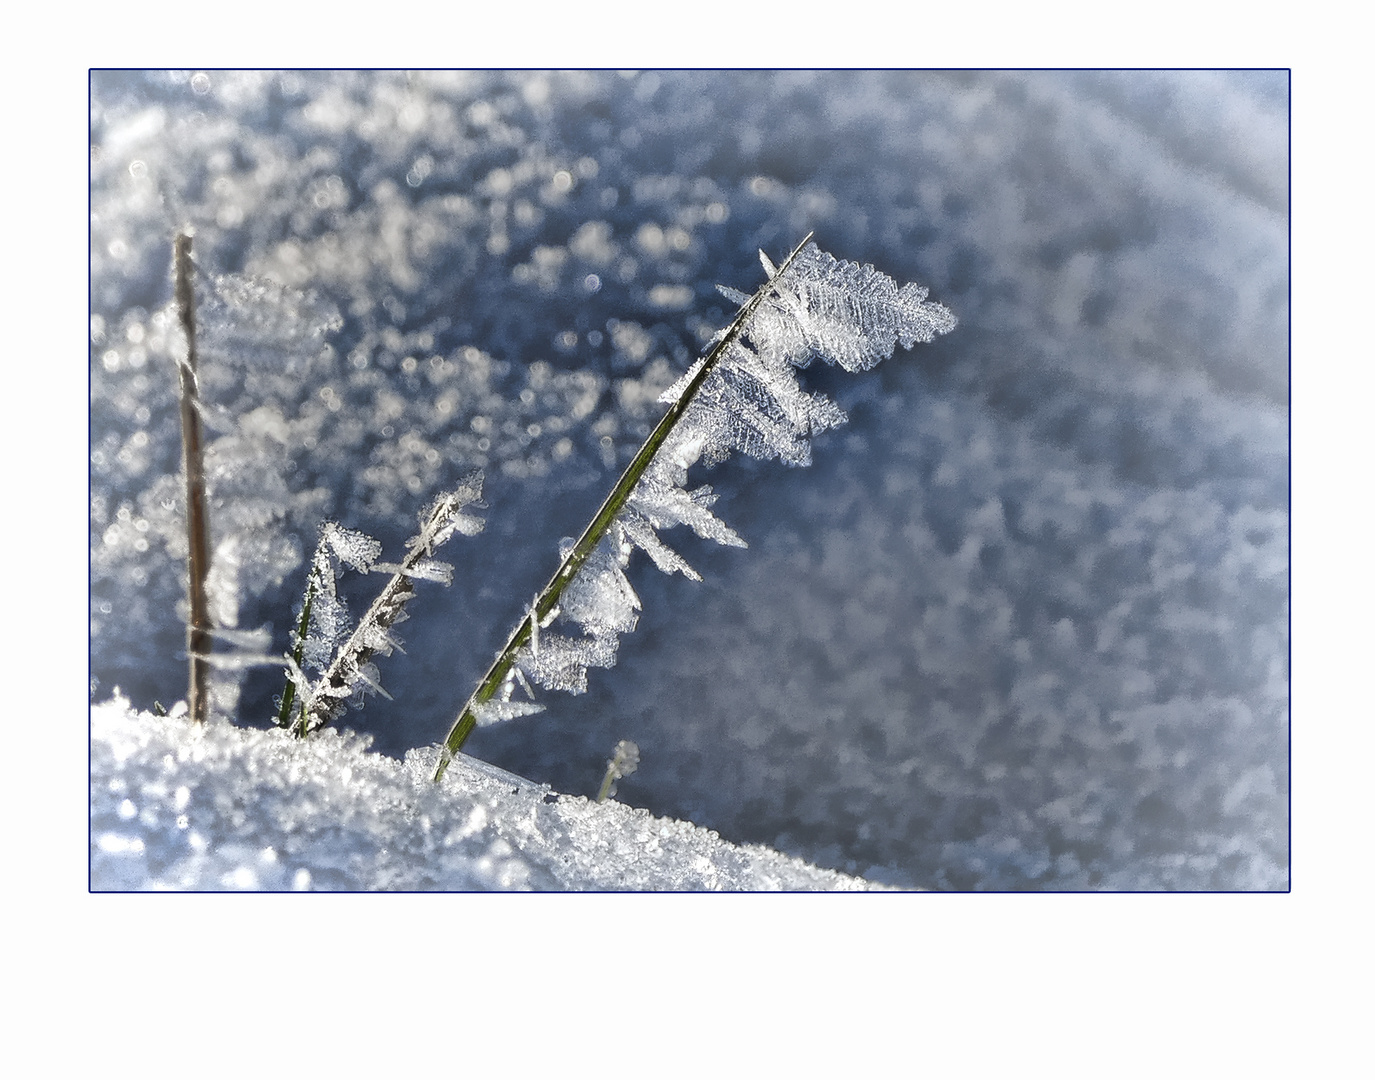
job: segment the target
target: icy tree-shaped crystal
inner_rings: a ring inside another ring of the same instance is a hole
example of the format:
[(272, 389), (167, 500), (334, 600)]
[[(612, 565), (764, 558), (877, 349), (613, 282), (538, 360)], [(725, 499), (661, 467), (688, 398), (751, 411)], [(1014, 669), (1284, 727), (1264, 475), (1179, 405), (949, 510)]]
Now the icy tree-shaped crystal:
[(746, 333), (767, 358), (770, 367), (786, 364), (805, 366), (814, 355), (852, 372), (868, 369), (890, 356), (897, 342), (908, 348), (955, 328), (955, 317), (945, 306), (925, 300), (929, 290), (912, 282), (900, 288), (892, 279), (871, 267), (838, 260), (810, 244), (800, 255), (787, 278), (777, 290), (775, 298), (763, 304)]
[[(777, 269), (763, 252), (759, 253), (769, 280), (752, 297), (722, 286), (723, 294), (742, 305), (734, 320), (715, 338), (708, 355), (695, 363), (662, 397), (669, 409), (577, 542), (565, 541), (560, 568), (533, 604), (446, 737), (436, 780), (475, 727), (539, 711), (531, 684), (578, 694), (587, 688), (587, 668), (614, 664), (619, 634), (634, 629), (640, 604), (624, 572), (636, 547), (663, 571), (701, 578), (660, 536), (658, 531), (680, 525), (721, 544), (744, 547), (746, 542), (710, 511), (716, 497), (709, 485), (688, 488), (688, 471), (696, 465), (714, 466), (736, 452), (799, 466), (810, 464), (812, 436), (846, 422), (845, 413), (824, 395), (803, 391), (794, 372), (817, 358), (852, 371), (866, 370), (891, 355), (898, 342), (907, 348), (953, 329), (957, 320), (947, 308), (927, 300), (927, 290), (913, 283), (902, 287), (876, 269), (834, 259), (811, 244), (809, 236)], [(581, 636), (545, 633), (555, 619), (581, 629)], [(527, 700), (512, 700), (518, 686)]]

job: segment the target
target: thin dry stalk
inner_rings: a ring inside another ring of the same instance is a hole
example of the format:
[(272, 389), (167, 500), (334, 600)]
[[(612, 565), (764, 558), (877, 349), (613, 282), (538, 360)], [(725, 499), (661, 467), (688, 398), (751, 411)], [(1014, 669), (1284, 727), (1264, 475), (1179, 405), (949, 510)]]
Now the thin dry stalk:
[(211, 648), (211, 629), (206, 584), (209, 568), (208, 524), (200, 420), (197, 404), (197, 355), (191, 236), (180, 232), (174, 242), (175, 299), (187, 346), (186, 359), (178, 364), (186, 494), (188, 546), (188, 600), (187, 647), (189, 663), (188, 710), (192, 721), (204, 722), (207, 716), (209, 664), (206, 658)]

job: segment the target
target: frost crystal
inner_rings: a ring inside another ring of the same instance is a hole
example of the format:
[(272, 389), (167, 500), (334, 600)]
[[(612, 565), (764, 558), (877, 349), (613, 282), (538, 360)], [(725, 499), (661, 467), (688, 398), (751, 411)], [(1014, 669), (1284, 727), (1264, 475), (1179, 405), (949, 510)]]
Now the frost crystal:
[(333, 522), (326, 522), (322, 529), (322, 539), (340, 560), (356, 570), (365, 573), (369, 571), (380, 556), (383, 547), (379, 541), (363, 533), (345, 528)]
[[(684, 524), (700, 536), (728, 546), (746, 547), (745, 541), (709, 510), (717, 498), (709, 485), (688, 489), (688, 470), (697, 464), (718, 464), (735, 451), (802, 467), (811, 463), (811, 437), (847, 421), (842, 410), (822, 394), (803, 391), (794, 372), (818, 357), (852, 371), (866, 370), (891, 355), (897, 342), (907, 347), (953, 329), (956, 320), (946, 307), (926, 300), (927, 290), (912, 283), (901, 288), (875, 268), (839, 261), (808, 243), (781, 270), (760, 252), (768, 282), (754, 298), (722, 286), (722, 293), (742, 306), (742, 321), (715, 336), (711, 353), (691, 366), (659, 400), (672, 406), (658, 445), (634, 482), (595, 545), (579, 563), (569, 561), (575, 542), (565, 539), (560, 552), (572, 580), (554, 582), (560, 604), (542, 622), (536, 602), (512, 638), (510, 667), (499, 687), (487, 682), (468, 705), (477, 724), (484, 725), (538, 711), (532, 703), (510, 701), (517, 682), (529, 692), (531, 683), (576, 694), (586, 691), (588, 668), (614, 665), (619, 635), (635, 628), (641, 603), (624, 573), (633, 550), (639, 548), (663, 571), (702, 580), (689, 564), (659, 537), (658, 530)], [(540, 632), (555, 616), (584, 630), (582, 638)]]
[(852, 371), (866, 370), (891, 355), (897, 341), (907, 348), (955, 328), (956, 317), (943, 305), (926, 301), (927, 289), (912, 283), (899, 289), (893, 280), (870, 266), (840, 261), (810, 244), (801, 254), (777, 292), (777, 300), (762, 305), (748, 333), (751, 338), (769, 356), (770, 364), (805, 366), (814, 355)]
[[(635, 629), (641, 605), (638, 598), (622, 570), (628, 563), (630, 546), (617, 541), (614, 529), (607, 534), (563, 593), (561, 618), (578, 623), (592, 633), (625, 632)], [(573, 545), (570, 539), (561, 544), (561, 555), (566, 558)]]
[(476, 713), (479, 726), (485, 726), (517, 717), (535, 714), (544, 710), (544, 706), (531, 702), (489, 701), (477, 707)]

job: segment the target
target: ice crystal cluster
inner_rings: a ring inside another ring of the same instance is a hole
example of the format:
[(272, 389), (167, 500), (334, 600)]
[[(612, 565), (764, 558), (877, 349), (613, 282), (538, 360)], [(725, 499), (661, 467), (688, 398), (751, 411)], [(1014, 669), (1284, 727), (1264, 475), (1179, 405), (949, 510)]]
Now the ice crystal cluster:
[[(953, 329), (957, 321), (945, 306), (926, 300), (928, 290), (914, 283), (898, 288), (892, 279), (871, 267), (840, 261), (807, 242), (781, 273), (762, 250), (759, 255), (769, 279), (756, 306), (750, 296), (724, 286), (722, 293), (742, 306), (738, 319), (713, 339), (714, 348), (667, 389), (659, 400), (675, 410), (663, 423), (673, 423), (629, 493), (628, 500), (561, 594), (559, 607), (542, 618), (536, 609), (529, 613), (529, 643), (520, 650), (497, 698), (475, 704), (477, 724), (484, 725), (539, 711), (530, 683), (577, 694), (587, 691), (587, 668), (614, 665), (621, 634), (635, 629), (642, 604), (624, 572), (634, 549), (642, 549), (659, 569), (701, 581), (700, 575), (660, 537), (658, 531), (684, 525), (701, 537), (727, 546), (746, 547), (745, 541), (710, 510), (717, 498), (709, 484), (689, 488), (689, 470), (700, 462), (713, 466), (736, 452), (799, 466), (811, 464), (811, 437), (846, 422), (846, 414), (821, 392), (805, 393), (794, 374), (817, 357), (852, 372), (868, 369), (890, 356), (898, 342), (907, 348)], [(580, 626), (585, 636), (571, 637), (545, 630), (555, 618)], [(530, 700), (512, 700), (518, 682)], [(574, 541), (565, 540), (559, 556), (567, 559)]]

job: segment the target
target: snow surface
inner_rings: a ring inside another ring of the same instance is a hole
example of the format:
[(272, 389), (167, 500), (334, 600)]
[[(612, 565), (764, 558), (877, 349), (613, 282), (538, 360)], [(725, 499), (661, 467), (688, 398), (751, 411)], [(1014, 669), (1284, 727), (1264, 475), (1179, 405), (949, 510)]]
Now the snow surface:
[[(817, 439), (811, 468), (733, 460), (710, 474), (720, 514), (751, 546), (737, 551), (675, 534), (673, 548), (705, 581), (662, 576), (638, 555), (626, 572), (644, 608), (612, 671), (593, 670), (586, 694), (475, 733), (465, 751), (565, 793), (594, 793), (618, 740), (640, 746), (641, 767), (619, 785), (625, 802), (888, 884), (959, 889), (1287, 889), (1289, 881), (1288, 78), (1284, 72), (677, 72), (96, 73), (92, 81), (91, 700), (119, 685), (141, 710), (184, 695), (176, 423), (168, 274), (172, 231), (190, 222), (205, 286), (224, 276), (227, 299), (260, 312), (265, 334), (207, 332), (203, 363), (221, 466), (215, 527), (239, 536), (240, 627), (270, 626), (283, 649), (321, 519), (378, 536), (394, 561), (420, 507), (473, 468), (484, 468), (485, 531), (446, 546), (454, 585), (424, 584), (402, 629), (406, 651), (377, 665), (390, 694), (341, 720), (394, 759), (438, 741), (550, 571), (559, 536), (576, 535), (663, 408), (659, 401), (730, 314), (714, 285), (750, 292), (760, 280), (757, 248), (778, 259), (811, 229), (825, 251), (922, 285), (960, 317), (959, 330), (867, 373), (804, 372), (851, 420)], [(282, 680), (254, 672), (245, 677), (238, 721), (265, 725)]]
[(432, 782), (437, 750), (413, 750), (403, 762), (368, 751), (368, 737), (328, 730), (302, 741), (278, 730), (258, 731), (216, 722), (197, 728), (183, 715), (161, 717), (136, 711), (118, 697), (92, 708), (91, 811), (91, 888), (98, 890), (863, 890), (869, 883), (758, 846), (730, 844), (711, 831), (612, 802), (597, 803), (551, 790), (465, 756), (458, 757), (439, 786)]

